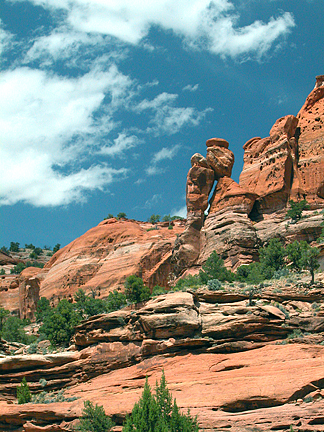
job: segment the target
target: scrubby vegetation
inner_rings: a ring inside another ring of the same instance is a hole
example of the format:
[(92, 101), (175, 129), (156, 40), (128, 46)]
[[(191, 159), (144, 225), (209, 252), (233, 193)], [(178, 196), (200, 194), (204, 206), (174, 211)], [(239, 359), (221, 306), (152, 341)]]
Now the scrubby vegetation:
[(126, 298), (129, 302), (133, 303), (137, 303), (148, 300), (150, 297), (150, 291), (148, 287), (144, 286), (144, 282), (143, 282), (142, 278), (138, 277), (134, 275), (132, 275), (126, 278), (125, 284), (124, 282)]
[(296, 202), (292, 200), (289, 201), (290, 208), (287, 212), (286, 217), (292, 219), (293, 222), (296, 222), (302, 218), (302, 214), (304, 210), (308, 210), (310, 207), (306, 200), (304, 198), (303, 200)]
[(123, 432), (133, 432), (137, 431), (146, 432), (176, 432), (180, 431), (187, 432), (192, 432), (199, 431), (199, 427), (197, 422), (197, 418), (193, 418), (190, 413), (184, 414), (180, 412), (175, 399), (173, 400), (172, 396), (167, 387), (165, 376), (163, 372), (159, 385), (157, 384), (153, 395), (147, 379), (145, 383), (141, 399), (134, 406), (131, 415), (127, 418), (123, 428)]
[(5, 340), (9, 342), (16, 342), (25, 344), (29, 344), (35, 341), (37, 337), (33, 336), (27, 335), (24, 329), (26, 325), (30, 324), (30, 320), (22, 320), (17, 317), (10, 314), (10, 311), (0, 307), (0, 337)]
[(89, 401), (84, 401), (84, 407), (82, 412), (82, 416), (80, 417), (80, 421), (75, 430), (82, 432), (106, 432), (110, 431), (114, 424), (108, 416), (106, 415), (103, 407), (96, 404), (95, 406)]
[(22, 380), (21, 385), (17, 387), (17, 396), (18, 404), (23, 404), (27, 403), (31, 401), (31, 393), (25, 377)]

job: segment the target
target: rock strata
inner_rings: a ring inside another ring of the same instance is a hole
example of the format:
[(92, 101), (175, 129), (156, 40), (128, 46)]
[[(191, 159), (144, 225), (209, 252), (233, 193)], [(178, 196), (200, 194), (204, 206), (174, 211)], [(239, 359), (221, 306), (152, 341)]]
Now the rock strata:
[[(258, 248), (275, 236), (281, 237), (284, 242), (305, 239), (310, 242), (316, 240), (320, 232), (313, 213), (308, 214), (309, 218), (304, 222), (305, 228), (300, 225), (291, 230), (284, 218), (291, 199), (297, 201), (307, 198), (313, 211), (324, 208), (324, 76), (317, 76), (315, 89), (311, 92), (297, 117), (288, 115), (277, 120), (266, 138), (254, 137), (244, 144), (244, 164), (238, 185), (230, 176), (234, 161), (234, 157), (226, 140), (218, 138), (213, 138), (207, 141), (207, 164), (214, 172), (215, 186), (207, 216), (202, 225), (196, 224), (195, 230), (189, 229), (192, 224), (190, 220), (191, 207), (188, 203), (188, 220), (184, 234), (180, 237), (181, 251), (186, 251), (186, 246), (195, 251), (191, 255), (189, 263), (199, 268), (214, 249), (224, 260), (226, 266), (235, 270), (238, 266), (250, 263), (258, 259)], [(182, 253), (177, 249), (173, 254), (174, 269), (177, 276), (185, 269), (184, 263), (188, 253)], [(187, 188), (187, 203), (190, 202)], [(281, 231), (284, 224), (286, 232)], [(203, 198), (205, 204), (206, 199), (205, 194)]]
[[(307, 294), (296, 286), (288, 288), (278, 282), (277, 290), (271, 289), (264, 290), (253, 306), (248, 306), (248, 295), (241, 290), (227, 286), (225, 291), (199, 290), (193, 293), (183, 292), (170, 293), (151, 300), (137, 310), (124, 310), (96, 316), (80, 324), (76, 329), (74, 340), (77, 350), (54, 354), (5, 356), (0, 359), (0, 429), (36, 432), (43, 430), (69, 431), (80, 415), (85, 399), (104, 406), (106, 412), (120, 425), (141, 395), (146, 375), (153, 386), (164, 370), (169, 387), (180, 408), (197, 416), (201, 429), (206, 431), (221, 430), (230, 424), (233, 430), (249, 432), (256, 424), (260, 431), (276, 430), (283, 432), (287, 430), (287, 425), (301, 426), (310, 431), (321, 431), (320, 412), (323, 408), (321, 399), (324, 394), (324, 347), (319, 344), (324, 334), (323, 287), (319, 286)], [(24, 375), (33, 393), (53, 391), (65, 388), (64, 397), (77, 399), (70, 402), (15, 405), (16, 388)], [(40, 376), (46, 381), (45, 388), (39, 380)], [(311, 306), (316, 302), (316, 310)]]

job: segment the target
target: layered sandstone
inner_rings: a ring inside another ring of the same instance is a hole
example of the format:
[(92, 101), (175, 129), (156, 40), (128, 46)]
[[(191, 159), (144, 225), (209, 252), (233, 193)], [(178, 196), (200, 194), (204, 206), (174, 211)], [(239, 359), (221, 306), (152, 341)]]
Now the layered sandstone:
[[(207, 164), (214, 171), (215, 187), (209, 202), (208, 214), (200, 230), (200, 236), (198, 231), (199, 223), (194, 231), (187, 229), (185, 237), (179, 237), (184, 251), (189, 244), (195, 245), (189, 265), (194, 265), (199, 268), (214, 250), (224, 259), (226, 266), (234, 269), (243, 264), (248, 264), (258, 259), (258, 249), (272, 238), (279, 237), (286, 243), (295, 240), (314, 241), (320, 234), (321, 217), (317, 217), (316, 210), (324, 207), (324, 126), (324, 76), (317, 76), (315, 88), (308, 97), (298, 116), (288, 115), (277, 120), (271, 129), (268, 138), (254, 137), (244, 144), (244, 164), (238, 185), (230, 176), (234, 161), (234, 157), (226, 140), (218, 138), (213, 138), (207, 141)], [(308, 218), (292, 227), (285, 217), (291, 198), (294, 202), (306, 198), (311, 207), (311, 212), (305, 213)], [(178, 252), (173, 254), (175, 275), (179, 275), (185, 268), (185, 255)], [(205, 195), (200, 200), (206, 203)], [(188, 219), (190, 214), (190, 208), (188, 204)]]
[[(106, 412), (120, 425), (141, 395), (146, 375), (152, 387), (164, 369), (168, 385), (180, 408), (197, 416), (201, 429), (207, 431), (228, 429), (247, 432), (256, 427), (261, 431), (275, 430), (285, 432), (289, 426), (305, 428), (298, 430), (317, 431), (324, 430), (321, 420), (324, 374), (324, 347), (320, 345), (324, 334), (324, 290), (321, 283), (306, 294), (304, 288), (296, 286), (286, 287), (284, 281), (262, 292), (253, 306), (248, 306), (248, 294), (238, 288), (226, 286), (226, 290), (212, 291), (201, 289), (194, 293), (184, 292), (171, 293), (155, 298), (136, 310), (123, 310), (93, 317), (77, 327), (74, 339), (77, 350), (54, 354), (6, 356), (0, 359), (0, 426), (1, 430), (13, 430), (34, 432), (47, 430), (68, 431), (80, 416), (84, 399), (104, 406)], [(63, 396), (79, 398), (70, 402), (15, 405), (16, 387), (21, 381), (24, 375), (33, 393), (67, 388)], [(39, 381), (40, 377), (46, 380), (45, 386)], [(316, 309), (312, 306), (316, 301)]]
[[(21, 284), (21, 293), (26, 292), (26, 287), (31, 285), (29, 277), (25, 272), (34, 271), (34, 275), (40, 282), (39, 296), (50, 298), (53, 305), (63, 298), (71, 298), (80, 287), (87, 293), (95, 291), (98, 296), (104, 297), (115, 289), (122, 288), (126, 277), (135, 274), (143, 278), (144, 282), (151, 288), (156, 285), (167, 286), (168, 282), (168, 276), (171, 271), (170, 259), (176, 238), (183, 230), (182, 221), (172, 222), (172, 229), (168, 229), (168, 224), (161, 223), (154, 226), (151, 224), (129, 220), (108, 219), (102, 222), (68, 245), (58, 251), (42, 269), (26, 270), (22, 273)], [(26, 305), (20, 308), (26, 310)]]

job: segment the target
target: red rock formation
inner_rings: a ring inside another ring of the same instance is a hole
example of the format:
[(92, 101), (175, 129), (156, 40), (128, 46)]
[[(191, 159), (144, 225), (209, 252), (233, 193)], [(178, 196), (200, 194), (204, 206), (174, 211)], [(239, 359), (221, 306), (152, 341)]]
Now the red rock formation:
[(244, 164), (239, 183), (242, 188), (258, 196), (257, 203), (257, 209), (258, 213), (271, 213), (285, 208), (289, 197), (292, 179), (294, 175), (293, 170), (293, 161), (297, 159), (297, 148), (294, 136), (298, 121), (295, 116), (287, 116), (280, 119), (275, 123), (270, 132), (270, 137), (262, 139), (254, 138), (248, 141), (244, 146)]
[(177, 240), (172, 255), (173, 272), (178, 275), (187, 267), (194, 264), (199, 255), (200, 249), (200, 230), (203, 224), (204, 212), (207, 208), (208, 204), (208, 198), (214, 182), (214, 172), (209, 166), (206, 159), (201, 155), (197, 153), (191, 157), (191, 167), (187, 176), (186, 194), (187, 212), (187, 220), (184, 232)]
[(215, 176), (215, 180), (219, 180), (223, 176), (230, 177), (234, 163), (234, 156), (233, 152), (228, 149), (229, 144), (226, 140), (218, 138), (213, 138), (206, 141), (207, 150), (207, 154), (206, 158), (209, 165), (214, 171)]
[(20, 273), (19, 282), (19, 303), (20, 319), (29, 319), (33, 321), (35, 318), (35, 314), (38, 300), (39, 300), (40, 285), (40, 281), (37, 276), (40, 270), (39, 268), (29, 267)]
[[(176, 292), (157, 297), (135, 311), (123, 310), (90, 318), (78, 326), (75, 339), (80, 350), (54, 354), (6, 356), (0, 359), (0, 430), (39, 431), (69, 431), (79, 418), (85, 399), (102, 406), (120, 426), (141, 395), (146, 375), (152, 387), (164, 371), (169, 388), (181, 409), (185, 411), (189, 408), (192, 414), (197, 415), (200, 428), (206, 431), (230, 429), (236, 432), (248, 432), (255, 428), (263, 432), (274, 430), (285, 432), (291, 424), (294, 429), (315, 432), (323, 431), (324, 362), (324, 347), (319, 344), (323, 338), (323, 289), (318, 288), (306, 294), (297, 287), (286, 288), (283, 280), (279, 292), (273, 288), (263, 291), (261, 301), (251, 307), (247, 306), (247, 295), (228, 286), (225, 291), (215, 292), (201, 289), (193, 293)], [(66, 388), (64, 396), (79, 398), (70, 402), (15, 405), (16, 389), (21, 380), (25, 376), (33, 393)], [(297, 328), (304, 333), (304, 338), (284, 339)], [(289, 315), (273, 305), (273, 301), (283, 304)], [(46, 380), (44, 389), (39, 381), (40, 376)], [(316, 310), (311, 306), (315, 300), (317, 304)], [(285, 344), (277, 343), (285, 339)]]
[(297, 190), (293, 191), (292, 199), (296, 199), (305, 197), (310, 204), (312, 208), (320, 208), (324, 207), (324, 75), (316, 77), (316, 84), (314, 89), (307, 98), (305, 103), (298, 114), (298, 171), (301, 185), (301, 193)]
[(210, 204), (209, 215), (217, 212), (224, 209), (228, 209), (229, 210), (247, 214), (248, 215), (251, 211), (255, 201), (257, 195), (256, 195), (245, 190), (229, 177), (222, 177), (218, 182), (215, 188)]
[(45, 266), (44, 269), (38, 269), (38, 277), (41, 282), (40, 287), (40, 295), (51, 299), (56, 303), (60, 298), (72, 296), (80, 287), (87, 292), (94, 290), (102, 297), (107, 296), (113, 289), (122, 288), (126, 277), (135, 274), (141, 276), (146, 284), (151, 288), (155, 285), (167, 286), (168, 276), (171, 271), (170, 257), (177, 236), (183, 232), (183, 221), (173, 221), (173, 230), (162, 224), (157, 224), (153, 230), (151, 224), (129, 220), (122, 220), (110, 219), (102, 222), (68, 245), (57, 252)]

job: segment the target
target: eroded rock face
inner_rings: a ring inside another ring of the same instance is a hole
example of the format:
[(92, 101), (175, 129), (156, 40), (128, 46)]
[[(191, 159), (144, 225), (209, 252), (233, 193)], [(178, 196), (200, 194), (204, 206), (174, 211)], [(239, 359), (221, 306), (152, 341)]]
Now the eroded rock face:
[(207, 148), (207, 154), (206, 158), (209, 165), (214, 171), (215, 175), (215, 180), (218, 180), (222, 177), (230, 177), (234, 163), (234, 156), (233, 152), (228, 149), (229, 144), (226, 140), (217, 138), (212, 138), (206, 142)]
[(29, 319), (33, 322), (35, 319), (35, 314), (40, 291), (40, 280), (37, 276), (40, 271), (39, 268), (30, 267), (22, 271), (19, 278), (19, 303), (20, 319)]
[[(27, 431), (69, 431), (79, 418), (85, 399), (102, 406), (119, 426), (141, 396), (146, 375), (152, 387), (164, 371), (169, 388), (181, 409), (198, 416), (199, 427), (206, 431), (220, 430), (226, 425), (234, 430), (248, 432), (255, 426), (261, 431), (277, 430), (285, 432), (287, 424), (313, 431), (320, 432), (324, 390), (324, 348), (320, 343), (324, 335), (323, 288), (319, 287), (306, 294), (295, 287), (280, 286), (281, 290), (265, 289), (254, 306), (248, 306), (248, 294), (228, 287), (223, 291), (198, 290), (194, 293), (178, 292), (157, 297), (136, 310), (122, 310), (93, 317), (77, 327), (74, 340), (79, 350), (54, 354), (6, 356), (0, 359), (0, 429)], [(16, 405), (7, 403), (15, 400), (17, 386), (20, 382), (24, 375), (33, 393), (66, 388), (64, 396), (79, 398), (70, 402)], [(298, 328), (305, 336), (288, 339), (290, 343), (280, 344)], [(40, 376), (47, 381), (44, 389), (39, 381)], [(308, 398), (313, 397), (314, 403), (303, 402)], [(317, 305), (316, 311), (312, 306), (315, 301)], [(281, 303), (280, 309), (273, 303)]]
[(200, 249), (200, 231), (203, 224), (204, 216), (204, 212), (208, 206), (208, 198), (214, 182), (214, 172), (209, 166), (205, 157), (196, 152), (191, 159), (191, 167), (187, 176), (186, 192), (187, 214), (187, 219), (184, 231), (176, 241), (174, 249), (172, 253), (172, 258), (173, 272), (178, 275), (187, 267), (195, 263), (199, 255)]
[[(324, 207), (324, 75), (316, 77), (316, 84), (314, 89), (307, 98), (305, 104), (301, 109), (297, 116), (298, 120), (298, 169), (302, 191), (302, 197), (305, 197), (310, 204), (312, 208), (320, 208)], [(299, 198), (300, 194), (295, 191), (293, 198)]]
[(42, 279), (40, 290), (40, 295), (57, 301), (61, 298), (71, 296), (80, 288), (87, 292), (94, 290), (102, 297), (108, 296), (109, 292), (119, 287), (123, 289), (123, 284), (127, 276), (135, 274), (143, 278), (144, 282), (151, 288), (155, 285), (167, 286), (167, 280), (171, 269), (170, 264), (171, 252), (177, 236), (183, 232), (183, 221), (173, 221), (173, 229), (169, 230), (167, 225), (161, 223), (154, 226), (148, 223), (126, 220), (109, 219), (101, 222), (98, 226), (91, 229), (82, 236), (57, 252), (45, 266), (38, 276)]
[(270, 137), (262, 139), (253, 138), (244, 145), (244, 164), (239, 183), (241, 187), (257, 195), (257, 210), (259, 214), (268, 213), (272, 213), (286, 207), (287, 202), (290, 192), (293, 175), (293, 161), (297, 159), (297, 148), (296, 141), (294, 136), (298, 121), (296, 117), (290, 115), (279, 119), (272, 128), (270, 132)]

